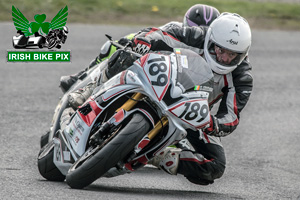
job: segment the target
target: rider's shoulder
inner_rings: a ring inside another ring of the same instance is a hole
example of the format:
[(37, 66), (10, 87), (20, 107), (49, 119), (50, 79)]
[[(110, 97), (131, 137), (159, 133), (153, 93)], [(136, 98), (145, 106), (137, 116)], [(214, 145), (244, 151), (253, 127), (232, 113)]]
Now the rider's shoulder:
[(233, 78), (235, 82), (253, 83), (252, 69), (252, 65), (251, 65), (249, 60), (247, 56), (238, 66), (232, 73)]
[(167, 30), (173, 28), (181, 28), (183, 27), (183, 23), (176, 21), (173, 21), (169, 22), (159, 27), (161, 30)]

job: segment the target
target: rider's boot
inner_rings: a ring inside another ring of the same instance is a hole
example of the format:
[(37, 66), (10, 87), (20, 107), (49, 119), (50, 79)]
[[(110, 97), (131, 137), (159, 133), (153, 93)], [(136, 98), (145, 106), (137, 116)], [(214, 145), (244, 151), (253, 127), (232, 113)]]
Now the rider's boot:
[(88, 85), (83, 88), (77, 90), (73, 92), (68, 95), (68, 100), (71, 106), (75, 109), (76, 109), (84, 103), (91, 95), (93, 91), (96, 87), (97, 86), (96, 82), (90, 82)]
[(86, 75), (85, 69), (84, 71), (81, 71), (76, 74), (68, 76), (62, 76), (60, 79), (60, 86), (59, 86), (63, 92), (64, 93), (69, 90), (74, 83), (79, 79), (83, 79)]
[(112, 168), (105, 173), (102, 177), (111, 178), (116, 176), (123, 175), (129, 173), (133, 172), (129, 170), (128, 170), (125, 168), (119, 169), (115, 167)]
[(178, 166), (179, 162), (179, 155), (182, 150), (178, 148), (168, 147), (165, 150), (158, 155), (157, 155), (151, 160), (147, 163), (157, 167), (160, 169), (162, 169), (168, 173), (172, 175), (176, 175), (177, 173)]

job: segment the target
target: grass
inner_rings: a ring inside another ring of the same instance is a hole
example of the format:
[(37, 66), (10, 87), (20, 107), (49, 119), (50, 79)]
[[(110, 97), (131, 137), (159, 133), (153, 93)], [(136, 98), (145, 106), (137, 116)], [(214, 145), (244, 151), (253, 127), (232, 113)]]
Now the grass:
[(121, 24), (155, 26), (174, 20), (178, 21), (182, 21), (183, 16), (189, 7), (200, 2), (204, 4), (211, 5), (219, 9), (220, 12), (234, 12), (240, 14), (248, 20), (252, 28), (295, 30), (300, 30), (300, 3), (295, 3), (255, 2), (248, 0), (205, 0), (201, 1), (197, 0), (113, 0), (45, 0), (14, 0), (13, 2), (6, 0), (1, 0), (0, 5), (0, 21), (12, 21), (11, 12), (12, 5), (18, 8), (30, 22), (35, 20), (33, 18), (35, 14), (41, 14), (45, 13), (47, 17), (46, 21), (50, 21), (60, 9), (67, 5), (69, 9), (68, 23), (72, 22), (79, 23), (106, 24)]

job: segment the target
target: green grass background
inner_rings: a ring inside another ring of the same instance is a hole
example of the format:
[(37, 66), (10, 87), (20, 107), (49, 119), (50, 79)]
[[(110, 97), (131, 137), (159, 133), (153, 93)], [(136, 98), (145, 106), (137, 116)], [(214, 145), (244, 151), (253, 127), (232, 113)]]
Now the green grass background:
[(217, 8), (221, 12), (234, 12), (240, 14), (248, 20), (252, 28), (267, 29), (296, 30), (300, 30), (300, 3), (255, 2), (248, 0), (205, 0), (201, 1), (197, 0), (16, 0), (12, 1), (4, 0), (0, 0), (0, 21), (12, 21), (12, 4), (21, 11), (29, 21), (34, 21), (34, 14), (46, 14), (46, 21), (50, 22), (60, 9), (67, 5), (69, 10), (68, 23), (81, 23), (104, 24), (118, 24), (156, 26), (173, 20), (178, 21), (182, 21), (183, 16), (189, 7), (199, 3), (211, 5)]

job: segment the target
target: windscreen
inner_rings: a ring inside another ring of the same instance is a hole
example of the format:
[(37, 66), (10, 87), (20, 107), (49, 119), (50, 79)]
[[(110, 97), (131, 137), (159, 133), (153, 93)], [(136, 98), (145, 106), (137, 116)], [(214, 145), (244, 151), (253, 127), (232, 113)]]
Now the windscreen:
[(186, 91), (194, 90), (194, 88), (198, 87), (198, 90), (205, 90), (209, 92), (211, 92), (213, 87), (213, 74), (210, 68), (205, 60), (200, 56), (194, 52), (190, 50), (186, 49), (175, 49), (175, 54), (176, 54), (178, 70), (177, 77), (177, 85)]

